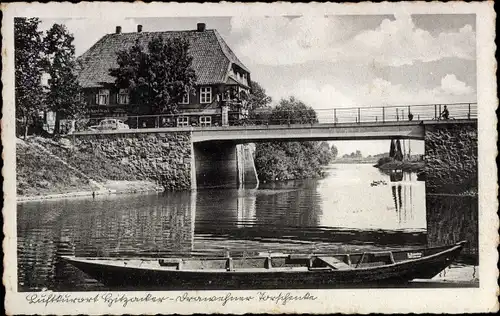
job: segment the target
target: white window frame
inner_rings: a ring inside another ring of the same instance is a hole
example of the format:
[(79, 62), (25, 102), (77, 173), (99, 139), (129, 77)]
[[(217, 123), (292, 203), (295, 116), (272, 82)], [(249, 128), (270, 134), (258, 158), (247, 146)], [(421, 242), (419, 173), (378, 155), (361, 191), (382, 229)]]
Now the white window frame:
[(200, 87), (200, 102), (201, 104), (205, 104), (212, 103), (212, 87), (208, 86), (209, 87)]
[[(99, 89), (98, 93), (96, 96), (96, 104), (101, 105), (109, 105), (109, 98), (110, 94), (109, 93), (109, 89)], [(101, 97), (103, 98), (103, 102), (101, 102)]]
[[(117, 103), (121, 105), (124, 105), (129, 104), (130, 100), (129, 97), (129, 93), (128, 89), (119, 89), (119, 92), (117, 98)], [(124, 98), (124, 100), (121, 99)], [(123, 101), (125, 102), (122, 102)]]
[(207, 127), (212, 125), (212, 117), (210, 116), (201, 116), (200, 115), (199, 120), (200, 127)]
[(178, 117), (177, 118), (177, 127), (185, 127), (189, 126), (189, 117), (187, 116), (180, 116)]

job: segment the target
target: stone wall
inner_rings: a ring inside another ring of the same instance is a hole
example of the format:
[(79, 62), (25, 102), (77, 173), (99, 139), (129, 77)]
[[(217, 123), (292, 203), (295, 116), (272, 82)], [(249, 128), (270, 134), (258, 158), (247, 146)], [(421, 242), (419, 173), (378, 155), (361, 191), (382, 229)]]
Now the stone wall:
[(74, 145), (81, 151), (103, 156), (114, 161), (124, 169), (132, 174), (139, 180), (150, 180), (157, 181), (167, 190), (175, 190), (190, 189), (192, 185), (191, 180), (192, 149), (190, 132), (173, 132), (171, 133), (152, 133), (148, 134), (144, 133), (87, 135), (79, 135), (73, 138)]
[(448, 193), (477, 192), (478, 183), (477, 156), (477, 124), (472, 124), (468, 125), (462, 124), (444, 124), (433, 126), (426, 126), (425, 133), (425, 163), (426, 185), (427, 193)]

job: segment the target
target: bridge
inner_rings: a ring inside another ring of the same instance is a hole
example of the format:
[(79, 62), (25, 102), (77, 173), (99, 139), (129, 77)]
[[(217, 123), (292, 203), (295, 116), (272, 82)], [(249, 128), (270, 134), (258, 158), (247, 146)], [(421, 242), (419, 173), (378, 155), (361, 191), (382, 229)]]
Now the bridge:
[[(278, 117), (274, 117), (265, 112), (260, 117), (239, 122), (231, 122), (234, 124), (227, 126), (210, 126), (160, 127), (162, 119), (168, 118), (171, 123), (175, 118), (185, 114), (145, 116), (128, 116), (129, 121), (145, 118), (153, 119), (157, 123), (155, 128), (143, 128), (126, 130), (88, 131), (75, 133), (75, 135), (96, 134), (125, 134), (146, 133), (150, 134), (161, 133), (190, 132), (192, 142), (227, 141), (238, 143), (297, 140), (351, 140), (400, 139), (413, 139), (424, 140), (425, 125), (458, 124), (470, 124), (477, 121), (477, 103), (458, 103), (454, 104), (442, 104), (376, 107), (339, 108), (315, 111), (316, 118), (302, 116), (298, 117), (293, 112), (282, 112)], [(443, 118), (440, 114), (446, 106), (450, 115), (448, 118)]]
[[(477, 148), (477, 104), (473, 103), (446, 104), (449, 115), (443, 118), (441, 114), (445, 105), (397, 106), (361, 108), (344, 108), (316, 111), (315, 117), (296, 116), (292, 113), (281, 113), (279, 118), (263, 115), (238, 125), (222, 126), (159, 127), (163, 116), (155, 116), (158, 126), (151, 128), (119, 130), (77, 132), (72, 134), (73, 141), (79, 146), (87, 150), (110, 156), (132, 166), (130, 170), (141, 170), (140, 174), (153, 174), (149, 177), (158, 179), (158, 173), (171, 182), (171, 178), (193, 188), (200, 187), (230, 185), (258, 182), (253, 161), (253, 151), (245, 144), (257, 142), (305, 140), (343, 140), (408, 139), (425, 140), (427, 154), (429, 146), (443, 148), (435, 152), (460, 152), (464, 150), (464, 143), (469, 144), (467, 148)], [(440, 155), (436, 161), (450, 159), (448, 154), (445, 158)], [(453, 163), (465, 158), (455, 156)], [(455, 142), (459, 147), (453, 148)]]

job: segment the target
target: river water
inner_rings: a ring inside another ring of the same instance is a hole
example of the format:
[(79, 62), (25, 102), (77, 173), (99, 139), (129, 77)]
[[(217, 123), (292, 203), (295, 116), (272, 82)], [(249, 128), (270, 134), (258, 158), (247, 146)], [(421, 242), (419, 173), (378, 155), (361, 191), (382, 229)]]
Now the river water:
[(17, 207), (18, 247), (18, 271), (19, 291), (35, 291), (45, 289), (63, 291), (106, 290), (103, 285), (58, 259), (58, 254), (73, 254), (80, 256), (152, 257), (222, 255), (226, 253), (251, 255), (261, 252), (306, 252), (371, 250), (426, 246), (430, 244), (449, 243), (468, 238), (477, 240), (477, 230), (470, 221), (477, 221), (477, 198), (462, 198), (454, 196), (427, 197), (426, 203), (425, 183), (416, 180), (416, 174), (404, 173), (388, 175), (367, 164), (333, 164), (326, 167), (327, 175), (324, 179), (293, 181), (280, 183), (260, 184), (258, 188), (198, 190), (194, 192), (124, 195), (19, 203)]

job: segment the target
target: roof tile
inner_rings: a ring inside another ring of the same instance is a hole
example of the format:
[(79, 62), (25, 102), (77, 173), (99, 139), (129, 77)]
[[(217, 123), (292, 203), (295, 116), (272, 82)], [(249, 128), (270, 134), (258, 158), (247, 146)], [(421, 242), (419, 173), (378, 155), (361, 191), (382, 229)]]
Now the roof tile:
[(202, 32), (196, 31), (176, 31), (131, 33), (107, 34), (82, 55), (78, 59), (79, 66), (78, 75), (78, 79), (82, 87), (86, 88), (91, 87), (99, 87), (106, 83), (114, 83), (115, 78), (109, 75), (109, 69), (117, 66), (117, 52), (132, 47), (137, 39), (143, 47), (147, 47), (147, 43), (156, 36), (160, 36), (164, 39), (178, 37), (187, 39), (190, 43), (189, 54), (193, 57), (192, 66), (196, 73), (197, 77), (197, 84), (211, 84), (224, 83), (227, 79), (229, 66), (232, 62), (248, 72), (248, 70), (232, 51), (216, 30), (207, 30)]

